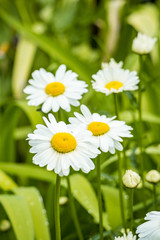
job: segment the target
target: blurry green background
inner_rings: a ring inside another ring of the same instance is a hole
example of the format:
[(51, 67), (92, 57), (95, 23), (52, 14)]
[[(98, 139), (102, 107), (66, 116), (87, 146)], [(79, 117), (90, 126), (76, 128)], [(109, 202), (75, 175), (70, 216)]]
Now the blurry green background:
[[(29, 152), (29, 148), (26, 138), (28, 133), (33, 131), (37, 123), (43, 123), (41, 111), (33, 107), (28, 107), (23, 90), (33, 71), (42, 67), (54, 73), (60, 64), (66, 64), (68, 68), (79, 74), (79, 78), (89, 83), (89, 92), (85, 94), (81, 102), (85, 104), (93, 111), (110, 116), (114, 115), (113, 95), (107, 96), (93, 91), (91, 87), (91, 77), (101, 66), (101, 61), (109, 61), (112, 56), (117, 61), (124, 61), (124, 68), (139, 71), (139, 65), (138, 56), (131, 51), (132, 42), (138, 31), (159, 38), (151, 54), (144, 57), (143, 71), (140, 72), (140, 78), (143, 83), (143, 141), (145, 148), (145, 170), (147, 171), (153, 168), (160, 169), (159, 157), (160, 153), (160, 38), (160, 1), (154, 1), (88, 0), (22, 0), (4, 1), (0, 0), (0, 105), (1, 109), (0, 116), (0, 192), (0, 239), (9, 240), (30, 240), (34, 239), (41, 240), (54, 239), (54, 218), (53, 203), (55, 176), (53, 172), (49, 172), (32, 164), (32, 156)], [(98, 240), (98, 219), (96, 191), (96, 180), (95, 171), (87, 175), (73, 173), (71, 180), (79, 220), (85, 239)], [(104, 223), (106, 239), (111, 239), (118, 232), (121, 225), (118, 194), (117, 163), (117, 158), (108, 154), (102, 156), (102, 171), (104, 214)], [(119, 102), (120, 118), (133, 126), (134, 139), (124, 141), (124, 148), (127, 150), (123, 168), (133, 167), (138, 169), (138, 151), (139, 131), (137, 119), (137, 92), (126, 92), (119, 96)], [(73, 224), (67, 197), (68, 196), (65, 179), (63, 179), (61, 193), (61, 212), (62, 240), (68, 240), (77, 239), (77, 235)], [(139, 190), (136, 190), (135, 203), (135, 217), (138, 221), (145, 215), (141, 201), (142, 197)], [(147, 185), (146, 192), (148, 203), (148, 210), (152, 209), (151, 187)], [(62, 112), (66, 119), (74, 113), (75, 108), (69, 113)], [(3, 219), (8, 219), (13, 227), (4, 224)], [(40, 200), (42, 195), (44, 203)], [(19, 187), (15, 189), (16, 183)], [(47, 212), (45, 213), (44, 206)]]

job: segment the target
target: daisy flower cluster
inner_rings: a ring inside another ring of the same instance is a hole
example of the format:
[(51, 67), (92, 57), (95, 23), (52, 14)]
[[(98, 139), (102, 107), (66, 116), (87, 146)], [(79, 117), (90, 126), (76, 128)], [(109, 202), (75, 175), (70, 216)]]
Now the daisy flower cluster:
[[(88, 92), (87, 85), (84, 81), (78, 80), (78, 75), (70, 70), (66, 70), (66, 65), (60, 65), (55, 75), (43, 69), (37, 70), (32, 73), (32, 79), (29, 80), (29, 85), (25, 87), (24, 91), (27, 95), (28, 105), (40, 107), (43, 113), (49, 113), (47, 117), (43, 117), (45, 124), (38, 124), (33, 133), (28, 134), (28, 140), (31, 147), (30, 152), (34, 154), (33, 159), (33, 163), (42, 167), (46, 167), (50, 171), (54, 170), (55, 173), (61, 177), (70, 175), (70, 168), (76, 171), (82, 171), (87, 174), (96, 167), (93, 161), (101, 152), (114, 154), (118, 151), (122, 151), (123, 147), (122, 143), (124, 138), (131, 138), (132, 127), (127, 125), (124, 121), (117, 120), (116, 116), (110, 117), (96, 113), (92, 113), (86, 105), (80, 105), (80, 112), (74, 112), (74, 116), (70, 116), (68, 120), (70, 124), (67, 124), (63, 121), (57, 121), (53, 113), (58, 112), (60, 108), (67, 112), (71, 112), (71, 106), (79, 106), (83, 94)], [(125, 91), (138, 90), (139, 78), (136, 71), (130, 71), (122, 68), (123, 64), (122, 60), (118, 63), (112, 58), (109, 63), (102, 63), (102, 68), (97, 73), (92, 75), (92, 86), (94, 90), (109, 95), (113, 93), (119, 93)], [(139, 175), (131, 170), (129, 170), (123, 178), (123, 183), (128, 187), (136, 187), (140, 181)], [(136, 237), (130, 232), (120, 237), (116, 237), (115, 240), (136, 240)], [(142, 240), (147, 234), (142, 232), (146, 225), (146, 222), (143, 226), (139, 226), (137, 232)], [(146, 220), (150, 220), (150, 215), (147, 216)], [(103, 233), (102, 221), (100, 225)], [(154, 219), (158, 219), (157, 214)], [(151, 235), (155, 236), (153, 232)]]
[[(46, 126), (39, 124), (36, 126), (37, 128), (33, 133), (28, 135), (29, 144), (31, 147), (30, 152), (34, 154), (33, 163), (42, 167), (47, 166), (47, 170), (53, 170), (61, 176), (69, 174), (71, 166), (76, 171), (81, 170), (86, 173), (94, 169), (94, 162), (90, 159), (97, 157), (100, 151), (107, 152), (114, 154), (115, 150), (122, 151), (123, 147), (121, 143), (123, 141), (122, 137), (132, 137), (131, 132), (132, 128), (126, 125), (124, 121), (115, 120), (116, 116), (108, 118), (104, 115), (100, 115), (96, 113), (91, 114), (90, 110), (84, 105), (80, 107), (82, 114), (75, 112), (75, 117), (70, 117), (68, 126), (64, 121), (57, 122), (53, 114), (49, 113), (48, 118), (43, 117)], [(42, 112), (47, 113), (50, 111), (56, 112), (61, 108), (66, 111), (71, 111), (71, 105), (78, 106), (83, 93), (87, 93), (87, 84), (84, 82), (77, 79), (78, 75), (71, 71), (66, 71), (66, 65), (61, 65), (58, 69), (55, 75), (42, 69), (34, 71), (32, 75), (33, 79), (29, 80), (30, 85), (27, 86), (24, 90), (24, 92), (30, 95), (27, 97), (29, 105), (39, 106), (42, 105)], [(120, 62), (116, 68), (116, 63), (112, 58), (109, 68), (104, 68), (104, 71), (108, 69), (117, 69), (121, 71), (122, 62)]]

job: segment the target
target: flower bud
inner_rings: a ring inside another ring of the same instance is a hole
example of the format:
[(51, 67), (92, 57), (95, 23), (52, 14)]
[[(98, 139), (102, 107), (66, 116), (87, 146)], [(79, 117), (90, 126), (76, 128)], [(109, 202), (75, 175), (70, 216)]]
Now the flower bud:
[(146, 34), (138, 33), (137, 37), (133, 40), (132, 49), (132, 51), (138, 54), (146, 54), (150, 53), (153, 48), (154, 45), (157, 40), (158, 39), (154, 38), (144, 35)]
[(159, 182), (160, 180), (160, 173), (156, 170), (150, 170), (146, 175), (146, 181), (150, 182), (148, 183), (153, 183), (154, 184)]
[(123, 177), (123, 183), (126, 187), (131, 188), (136, 188), (138, 184), (139, 184), (141, 180), (139, 175), (135, 172), (131, 170), (126, 170), (126, 172)]
[(1, 221), (0, 224), (0, 231), (8, 231), (11, 227), (11, 226), (10, 222), (6, 219), (5, 219)]

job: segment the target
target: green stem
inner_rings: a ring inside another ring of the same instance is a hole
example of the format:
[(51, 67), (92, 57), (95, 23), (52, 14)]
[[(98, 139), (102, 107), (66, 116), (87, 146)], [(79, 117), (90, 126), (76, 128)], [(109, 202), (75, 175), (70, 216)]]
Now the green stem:
[(155, 210), (157, 210), (157, 199), (156, 188), (156, 184), (153, 184), (153, 194), (154, 202)]
[[(143, 189), (142, 187), (143, 197), (144, 195), (143, 200), (144, 208), (146, 208), (145, 192), (144, 189), (144, 170), (143, 153), (143, 145), (142, 138), (143, 134), (142, 125), (142, 94), (141, 83), (142, 79), (139, 84), (138, 99), (138, 106), (139, 122), (139, 144), (140, 152), (139, 156), (140, 170), (140, 176), (141, 174)], [(142, 69), (142, 57), (140, 54), (139, 58), (140, 62), (140, 69)]]
[(132, 232), (133, 228), (133, 195), (134, 189), (129, 189), (129, 206), (130, 220), (130, 229)]
[(72, 194), (70, 180), (68, 175), (67, 178), (68, 189), (70, 204), (72, 215), (74, 222), (77, 232), (79, 240), (83, 240), (83, 236), (82, 233), (78, 219), (75, 206), (73, 196)]
[(125, 224), (125, 220), (124, 207), (123, 194), (123, 190), (122, 175), (122, 161), (121, 156), (119, 151), (117, 152), (118, 158), (118, 169), (119, 185), (119, 193), (120, 201), (121, 213), (122, 223), (124, 228), (126, 227)]
[(60, 185), (61, 177), (57, 174), (56, 182), (55, 193), (55, 228), (56, 236), (56, 240), (61, 240), (61, 236), (60, 223), (60, 219), (59, 204), (60, 189)]
[(114, 99), (115, 113), (117, 117), (117, 119), (119, 119), (118, 108), (117, 97), (116, 93), (113, 93)]
[(99, 228), (100, 236), (100, 240), (103, 240), (103, 218), (102, 203), (101, 188), (101, 177), (100, 162), (100, 157), (97, 157), (97, 188), (98, 198), (99, 214)]
[(129, 165), (126, 155), (126, 150), (124, 146), (124, 142), (123, 145), (123, 160), (124, 166), (122, 166), (126, 169), (129, 169)]
[[(118, 168), (119, 184), (119, 194), (120, 200), (121, 214), (122, 222), (124, 229), (125, 227), (125, 218), (124, 209), (123, 194), (123, 190), (122, 175), (122, 161), (121, 156), (119, 151), (117, 151), (118, 159)], [(119, 118), (118, 109), (117, 96), (115, 93), (113, 94), (114, 98), (115, 113), (117, 117), (117, 119)]]

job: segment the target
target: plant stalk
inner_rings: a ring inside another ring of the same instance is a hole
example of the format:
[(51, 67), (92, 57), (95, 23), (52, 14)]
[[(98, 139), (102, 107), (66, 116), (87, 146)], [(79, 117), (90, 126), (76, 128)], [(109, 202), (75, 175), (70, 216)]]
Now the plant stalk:
[[(123, 194), (123, 190), (122, 175), (122, 161), (121, 156), (119, 151), (117, 151), (118, 159), (118, 169), (119, 185), (119, 193), (120, 201), (121, 213), (122, 223), (124, 228), (126, 229), (125, 220), (124, 207)], [(117, 94), (114, 93), (114, 95), (113, 93), (114, 99), (115, 113), (117, 117), (117, 119), (119, 119), (118, 108), (117, 98)]]
[(157, 209), (157, 199), (156, 188), (156, 184), (153, 184), (153, 191), (154, 205), (156, 211)]
[[(145, 194), (144, 187), (144, 169), (143, 152), (143, 145), (142, 138), (143, 134), (142, 125), (142, 93), (141, 82), (139, 83), (138, 100), (138, 107), (139, 123), (139, 143), (140, 153), (139, 157), (140, 169), (140, 176), (141, 174), (143, 188), (142, 189), (144, 198), (143, 199), (144, 208), (146, 208)], [(140, 69), (142, 69), (142, 57), (140, 54), (139, 58), (140, 64)]]
[(129, 189), (129, 206), (130, 220), (130, 229), (132, 232), (133, 228), (133, 195), (134, 189)]
[(61, 235), (60, 222), (60, 218), (59, 203), (60, 189), (60, 185), (61, 177), (57, 174), (56, 180), (55, 195), (55, 228), (56, 236), (56, 240), (61, 240)]
[(103, 240), (103, 216), (102, 203), (101, 188), (101, 177), (100, 162), (100, 157), (97, 157), (97, 188), (98, 198), (99, 214), (99, 228), (100, 236), (100, 240)]

